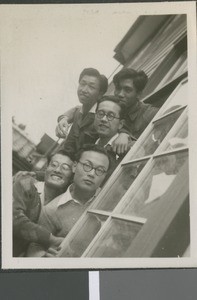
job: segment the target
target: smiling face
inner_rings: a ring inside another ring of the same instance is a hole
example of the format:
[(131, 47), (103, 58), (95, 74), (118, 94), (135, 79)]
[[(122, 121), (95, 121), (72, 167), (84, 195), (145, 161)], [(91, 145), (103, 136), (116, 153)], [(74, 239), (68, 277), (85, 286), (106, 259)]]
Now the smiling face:
[(108, 120), (106, 115), (102, 116), (104, 117), (100, 119), (96, 114), (95, 116), (94, 125), (99, 137), (104, 138), (110, 138), (112, 137), (122, 128), (123, 124), (123, 120), (120, 120), (120, 113), (121, 109), (119, 105), (118, 104), (111, 101), (106, 101), (108, 100), (101, 102), (98, 106), (98, 107), (97, 111), (101, 111), (105, 113), (106, 114), (112, 115), (112, 113), (115, 117), (114, 119), (110, 121)]
[(84, 169), (82, 163), (86, 163), (90, 165), (94, 168), (98, 168), (98, 167), (102, 168), (106, 171), (107, 171), (109, 167), (109, 160), (107, 156), (105, 154), (94, 151), (86, 151), (82, 153), (82, 154), (79, 161), (73, 167), (74, 177), (73, 182), (76, 187), (83, 192), (91, 193), (94, 194), (103, 181), (106, 175), (106, 172), (102, 175), (100, 176), (96, 175), (95, 170), (95, 169), (90, 170), (92, 171), (86, 172)]
[(120, 101), (126, 105), (128, 107), (135, 105), (138, 100), (139, 94), (136, 89), (131, 78), (127, 78), (129, 79), (122, 79), (115, 88), (114, 95), (118, 97), (119, 97)]
[(88, 106), (93, 105), (97, 102), (99, 97), (100, 97), (100, 83), (98, 78), (94, 76), (84, 75), (81, 79), (79, 83), (78, 90), (77, 92), (80, 103), (81, 103)]
[(67, 187), (70, 181), (72, 175), (72, 171), (73, 161), (67, 156), (60, 154), (55, 154), (51, 159), (51, 160), (45, 172), (45, 185), (48, 187), (53, 187), (57, 189), (63, 189)]

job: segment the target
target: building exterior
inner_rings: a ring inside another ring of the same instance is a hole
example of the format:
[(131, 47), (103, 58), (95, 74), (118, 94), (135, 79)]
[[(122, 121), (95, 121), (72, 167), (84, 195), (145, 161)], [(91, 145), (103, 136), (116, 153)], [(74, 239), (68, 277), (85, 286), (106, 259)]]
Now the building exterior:
[(30, 171), (32, 169), (32, 165), (30, 160), (29, 158), (31, 154), (32, 153), (36, 151), (36, 146), (34, 142), (29, 138), (25, 131), (21, 129), (17, 124), (12, 123), (13, 144), (12, 148), (13, 160), (13, 174), (20, 170), (26, 170)]
[(59, 145), (57, 140), (57, 142), (52, 139), (51, 137), (46, 134), (44, 134), (41, 139), (40, 143), (36, 146), (36, 153), (35, 153), (32, 155), (33, 161), (32, 160), (34, 170), (43, 170), (46, 168), (48, 161), (48, 156), (49, 156), (54, 152), (58, 151)]
[(19, 126), (14, 123), (12, 123), (13, 144), (12, 148), (13, 162), (13, 174), (19, 171), (23, 171), (40, 170), (44, 169), (47, 163), (47, 156), (51, 154), (55, 149), (59, 147), (59, 144), (46, 134), (43, 135), (39, 144), (37, 145), (32, 141), (24, 130), (20, 128), (20, 124)]
[[(186, 15), (159, 15), (155, 16), (140, 16), (120, 42), (115, 49), (115, 57), (123, 67), (131, 67), (137, 70), (144, 70), (150, 77), (141, 100), (153, 104), (161, 109), (147, 127), (138, 140), (114, 172), (92, 205), (83, 215), (65, 239), (60, 255), (64, 257), (74, 256), (85, 257), (176, 257), (189, 255), (190, 234), (189, 205), (188, 160), (188, 141), (187, 74), (187, 36)], [(109, 88), (109, 93), (113, 93), (113, 83)], [(88, 228), (92, 228), (92, 233), (88, 234)]]

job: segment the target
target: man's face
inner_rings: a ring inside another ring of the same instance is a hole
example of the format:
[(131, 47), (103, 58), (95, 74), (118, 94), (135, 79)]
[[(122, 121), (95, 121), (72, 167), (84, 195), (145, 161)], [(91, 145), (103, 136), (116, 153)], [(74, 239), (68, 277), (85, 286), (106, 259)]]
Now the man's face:
[(132, 79), (122, 79), (121, 81), (120, 79), (119, 85), (116, 87), (115, 88), (114, 95), (120, 98), (120, 101), (124, 103), (127, 107), (134, 105), (137, 101), (138, 97), (138, 94), (134, 85)]
[(87, 151), (83, 152), (78, 163), (73, 167), (74, 177), (73, 181), (76, 187), (77, 187), (85, 192), (86, 190), (89, 194), (90, 192), (94, 194), (103, 181), (106, 175), (106, 172), (103, 175), (99, 176), (95, 173), (95, 169), (92, 169), (92, 170), (88, 172), (84, 170), (83, 164), (87, 164), (92, 166), (94, 168), (101, 168), (106, 171), (107, 171), (109, 167), (109, 160), (107, 156), (105, 154), (93, 151)]
[(79, 83), (78, 90), (77, 92), (80, 103), (81, 103), (84, 105), (91, 105), (95, 104), (100, 96), (100, 85), (99, 80), (97, 77), (86, 75), (84, 75), (81, 79)]
[(99, 118), (97, 114), (95, 114), (95, 118), (94, 123), (95, 128), (98, 133), (99, 137), (107, 137), (111, 138), (112, 137), (122, 128), (123, 124), (123, 120), (120, 120), (120, 111), (121, 109), (118, 104), (115, 103), (111, 101), (104, 101), (100, 103), (97, 110), (98, 114), (100, 112), (116, 117), (114, 119), (110, 121), (105, 114), (103, 117), (104, 118)]
[(45, 182), (46, 186), (54, 187), (54, 189), (63, 189), (67, 187), (70, 181), (72, 174), (72, 169), (73, 163), (71, 159), (67, 156), (60, 154), (55, 154), (52, 158), (45, 172)]

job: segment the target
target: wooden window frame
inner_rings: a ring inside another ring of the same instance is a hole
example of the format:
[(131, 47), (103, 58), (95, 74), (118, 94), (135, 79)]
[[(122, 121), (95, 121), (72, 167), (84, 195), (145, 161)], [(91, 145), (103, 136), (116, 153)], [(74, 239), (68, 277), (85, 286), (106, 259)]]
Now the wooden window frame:
[[(100, 237), (104, 236), (106, 232), (105, 228), (108, 228), (109, 224), (111, 221), (111, 219), (117, 218), (123, 221), (134, 222), (141, 224), (145, 226), (149, 219), (150, 219), (154, 218), (155, 214), (157, 217), (157, 215), (153, 210), (153, 214), (147, 219), (143, 217), (131, 215), (127, 215), (119, 212), (120, 208), (124, 206), (127, 201), (130, 194), (135, 194), (140, 182), (141, 182), (141, 178), (143, 179), (146, 174), (147, 171), (149, 170), (153, 163), (153, 159), (150, 159), (146, 166), (145, 165), (146, 170), (144, 170), (144, 172), (140, 174), (134, 183), (130, 187), (123, 197), (122, 197), (117, 205), (112, 212), (106, 212), (109, 217), (99, 231), (95, 236), (86, 249), (83, 254), (82, 257), (91, 257), (94, 251), (94, 245), (99, 241)], [(154, 158), (157, 158), (165, 155), (179, 153), (183, 151), (185, 152), (189, 149), (187, 148), (181, 148), (183, 149), (178, 149), (171, 151), (169, 151), (155, 155), (154, 154)], [(176, 179), (175, 177), (175, 180), (172, 185), (169, 189), (171, 192), (171, 188), (173, 191), (173, 186), (177, 186)], [(162, 203), (165, 201), (165, 194), (160, 198), (159, 202)], [(105, 212), (100, 210), (99, 210), (96, 212), (100, 212), (101, 215)], [(172, 195), (167, 191), (166, 195)], [(159, 213), (162, 214), (162, 208)], [(136, 257), (134, 256), (128, 256), (131, 257)], [(159, 204), (159, 208), (160, 206), (162, 204)], [(143, 228), (139, 231), (141, 232)], [(181, 170), (180, 174), (183, 171)], [(179, 177), (179, 174), (176, 176)], [(136, 239), (139, 236), (137, 235)], [(157, 211), (158, 209), (154, 210)], [(149, 226), (148, 229), (149, 231)]]
[[(189, 176), (185, 176), (186, 173), (188, 173), (188, 163), (185, 163), (181, 171), (177, 176), (173, 185), (169, 189), (167, 193), (161, 198), (163, 198), (157, 208), (149, 218), (125, 254), (125, 257), (165, 257), (182, 256), (189, 245), (190, 241), (189, 208)], [(181, 239), (181, 250), (180, 247), (172, 249), (172, 242), (175, 246), (177, 245), (173, 241), (180, 233), (184, 234), (184, 239)], [(185, 223), (185, 231), (182, 230), (181, 222)], [(158, 222), (158, 218), (160, 222), (160, 226), (154, 226)], [(174, 255), (171, 254), (173, 249)], [(175, 231), (174, 235), (171, 233)], [(177, 190), (177, 186), (179, 187)]]
[[(112, 218), (117, 218), (122, 220), (133, 221), (137, 219), (145, 219), (139, 217), (124, 215), (118, 212), (119, 207), (123, 204), (132, 190), (134, 190), (139, 183), (141, 179), (152, 164), (154, 158), (157, 157), (173, 153), (178, 153), (182, 151), (188, 150), (188, 148), (180, 148), (169, 151), (165, 151), (165, 146), (166, 148), (168, 138), (174, 134), (186, 118), (187, 110), (187, 106), (176, 109), (166, 114), (164, 112), (168, 107), (177, 91), (187, 80), (186, 78), (180, 82), (171, 95), (140, 137), (138, 141), (118, 166), (101, 191), (95, 200), (84, 213), (66, 237), (62, 245), (63, 249), (67, 246), (81, 227), (81, 225), (87, 217), (87, 213), (93, 213), (108, 216), (108, 218), (87, 247), (81, 257), (89, 256), (93, 248), (96, 241), (99, 240), (99, 237), (105, 234), (105, 230), (108, 226)], [(110, 187), (116, 180), (121, 172), (123, 166), (148, 159), (146, 164), (143, 169), (128, 189), (114, 209), (111, 211), (96, 209), (97, 204), (98, 204)], [(187, 176), (184, 176), (186, 170), (186, 166), (183, 171), (180, 172), (175, 179), (175, 187), (179, 183), (181, 188), (181, 192), (179, 193), (180, 189), (174, 190), (174, 183), (169, 189), (161, 198), (168, 196), (170, 197), (168, 209), (172, 208), (172, 212), (169, 216), (168, 221), (168, 227), (166, 223), (160, 227), (163, 229), (157, 231), (157, 237), (156, 241), (161, 244), (165, 238), (165, 234), (170, 232), (169, 229), (172, 223), (176, 221), (179, 215), (179, 210), (181, 213), (181, 205), (185, 205), (189, 193), (188, 180)], [(183, 113), (178, 118), (154, 153), (146, 157), (134, 159), (134, 154), (139, 146), (146, 138), (150, 132), (151, 126), (155, 122), (179, 111), (181, 109), (183, 109)], [(153, 223), (149, 221), (149, 219), (154, 219), (157, 217), (156, 210), (159, 216), (162, 214), (163, 205), (161, 200), (161, 203), (152, 215), (148, 220), (147, 222), (143, 221), (143, 227), (138, 234), (132, 244), (128, 249), (129, 257), (135, 257), (135, 251), (139, 248), (139, 244), (142, 243), (141, 236), (143, 237), (144, 231), (147, 235)], [(146, 257), (154, 256), (158, 254), (158, 249), (155, 244), (150, 247), (149, 251), (139, 252), (139, 255)], [(174, 191), (175, 193), (174, 198), (175, 196), (174, 205), (172, 198)], [(180, 184), (183, 177), (184, 179), (184, 185)], [(61, 257), (62, 251), (57, 255)], [(181, 201), (177, 198), (182, 196)], [(147, 238), (144, 242), (148, 243)], [(166, 210), (166, 215), (167, 213), (169, 210)], [(184, 250), (185, 253), (186, 248)]]

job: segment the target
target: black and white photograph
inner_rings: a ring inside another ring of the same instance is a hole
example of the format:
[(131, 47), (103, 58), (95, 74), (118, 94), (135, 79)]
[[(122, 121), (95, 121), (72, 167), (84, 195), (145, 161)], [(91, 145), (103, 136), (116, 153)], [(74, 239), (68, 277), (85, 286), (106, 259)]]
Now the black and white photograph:
[(195, 182), (196, 171), (196, 98), (196, 2), (188, 2), (79, 4), (5, 5), (0, 6), (1, 32), (2, 161), (2, 269), (99, 269), (197, 267), (197, 205), (196, 201), (197, 189)]

